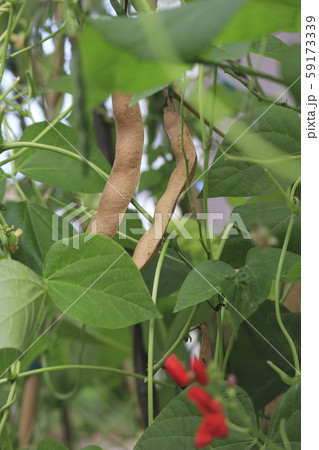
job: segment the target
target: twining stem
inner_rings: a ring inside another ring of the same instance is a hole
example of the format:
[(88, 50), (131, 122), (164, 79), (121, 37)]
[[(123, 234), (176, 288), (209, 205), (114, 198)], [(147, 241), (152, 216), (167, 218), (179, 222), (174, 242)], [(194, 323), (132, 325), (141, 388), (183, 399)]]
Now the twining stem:
[(248, 67), (244, 66), (241, 65), (232, 61), (231, 65), (221, 64), (223, 63), (219, 63), (216, 65), (225, 71), (232, 70), (234, 70), (233, 67), (239, 72), (244, 73), (242, 74), (253, 75), (262, 78), (269, 79), (267, 80), (273, 81), (280, 84), (285, 84), (284, 80), (282, 80), (276, 77), (266, 73), (257, 71)]
[(277, 322), (283, 334), (287, 340), (292, 352), (294, 363), (295, 371), (295, 375), (300, 374), (300, 367), (299, 360), (296, 348), (294, 343), (283, 323), (280, 312), (280, 303), (281, 281), (281, 274), (286, 254), (289, 241), (293, 227), (296, 217), (296, 213), (292, 213), (288, 226), (285, 238), (281, 252), (276, 275), (275, 284), (275, 310)]
[(0, 101), (2, 101), (15, 87), (19, 82), (20, 81), (20, 77), (16, 77), (12, 85), (4, 92), (0, 95)]
[(301, 177), (300, 175), (294, 184), (291, 190), (290, 194), (290, 198), (293, 203), (295, 195), (296, 190), (298, 187), (301, 181)]
[(190, 183), (189, 170), (188, 161), (185, 150), (184, 145), (184, 111), (183, 113), (184, 106), (185, 82), (185, 78), (180, 103), (181, 130), (181, 149), (184, 157), (186, 170), (186, 187), (185, 191), (187, 194), (189, 203), (191, 207), (192, 212), (197, 224), (200, 238), (199, 239), (200, 242), (209, 259), (210, 256), (209, 251), (205, 243), (202, 232), (202, 226), (200, 222), (197, 217), (197, 213), (192, 197), (190, 189)]
[(289, 207), (291, 203), (291, 201), (288, 195), (284, 190), (277, 180), (275, 178), (269, 171), (266, 167), (264, 170), (264, 171), (273, 183), (277, 188), (278, 190), (282, 195), (285, 200), (288, 204)]
[(58, 29), (45, 37), (39, 41), (32, 45), (30, 45), (16, 52), (9, 55), (6, 59), (6, 61), (13, 59), (13, 58), (22, 54), (40, 45), (48, 40), (52, 38), (63, 30), (65, 26), (66, 22), (66, 20)]
[(10, 407), (14, 402), (16, 391), (18, 380), (20, 366), (20, 362), (16, 362), (12, 364), (12, 367), (15, 373), (16, 377), (12, 382), (10, 388), (9, 393), (6, 404), (3, 409), (4, 411), (1, 419), (0, 426), (0, 440), (9, 414), (10, 408)]
[(266, 97), (253, 89), (251, 85), (235, 74), (230, 70), (225, 70), (225, 73), (231, 76), (238, 81), (244, 86), (245, 86), (247, 90), (259, 99), (260, 101), (273, 104), (290, 109), (299, 113), (301, 112), (300, 108), (294, 106), (284, 102), (277, 102), (279, 101), (274, 102), (273, 99)]
[[(36, 374), (42, 374), (46, 372), (62, 371), (67, 370), (88, 370), (110, 372), (120, 374), (125, 376), (129, 376), (140, 379), (145, 379), (145, 376), (131, 372), (120, 369), (109, 367), (104, 366), (84, 365), (63, 365), (61, 366), (51, 366), (32, 370), (21, 373), (17, 375), (17, 379), (24, 378)], [(161, 385), (165, 387), (173, 388), (174, 390), (174, 385), (157, 380), (153, 380), (153, 384), (154, 383)], [(0, 381), (0, 385), (11, 381), (6, 378), (2, 378)]]
[[(210, 259), (212, 254), (210, 238), (209, 233), (207, 213), (208, 213), (208, 171), (210, 148), (210, 143), (211, 139), (209, 139), (209, 144), (207, 141), (207, 137), (204, 120), (204, 108), (203, 87), (204, 81), (203, 66), (201, 63), (199, 71), (199, 102), (200, 124), (204, 155), (204, 164), (203, 171), (204, 169), (203, 190), (203, 209), (205, 220), (205, 224), (204, 228), (205, 232), (207, 253), (208, 259)], [(213, 122), (213, 118), (209, 128), (211, 129)], [(213, 103), (215, 99), (214, 96)]]
[[(37, 142), (44, 136), (52, 129), (54, 129), (55, 125), (58, 123), (71, 112), (73, 105), (70, 105), (67, 109), (58, 115), (53, 121), (48, 123), (47, 127), (43, 130), (30, 142), (27, 144), (35, 143)], [(28, 150), (29, 147), (25, 147), (21, 149), (21, 150), (4, 161), (0, 162), (0, 166), (6, 163), (16, 159), (18, 157)], [(7, 149), (13, 148), (10, 142), (10, 146), (9, 143)], [(0, 146), (0, 152), (5, 149), (3, 146)], [(14, 144), (18, 144), (20, 143), (16, 143)]]
[[(258, 77), (255, 76), (255, 74), (252, 74), (251, 77), (255, 84), (255, 88), (259, 91), (260, 94), (264, 96), (265, 94), (259, 82)], [(261, 44), (259, 50), (259, 57), (264, 53), (267, 41), (267, 38), (265, 41), (265, 38), (262, 38)], [(253, 70), (255, 70), (252, 63), (251, 59), (251, 55), (249, 52), (247, 55), (247, 59), (248, 67)], [(257, 61), (257, 65), (256, 65), (259, 70), (260, 62), (261, 61)]]
[[(154, 344), (155, 319), (151, 319), (149, 323), (148, 353), (148, 371), (147, 375), (148, 385), (148, 424), (150, 425), (153, 421), (153, 373), (154, 371), (153, 366)], [(159, 257), (157, 264), (153, 284), (152, 295), (152, 299), (155, 305), (156, 303), (159, 283), (160, 275), (162, 267), (165, 254), (167, 250), (169, 243), (168, 238), (163, 245), (162, 251)]]
[(223, 379), (225, 376), (228, 360), (230, 355), (237, 335), (237, 332), (234, 328), (229, 342), (227, 348), (224, 359), (221, 371)]
[(39, 202), (42, 206), (46, 208), (47, 206), (44, 199), (43, 198), (39, 189), (36, 183), (33, 179), (30, 179), (33, 190)]
[(13, 18), (13, 8), (11, 3), (10, 2), (9, 9), (9, 16), (6, 31), (5, 39), (3, 45), (1, 49), (1, 57), (0, 78), (0, 82), (2, 81), (3, 75), (5, 70), (6, 58), (9, 41), (11, 34), (12, 30)]
[[(222, 327), (223, 321), (223, 316), (222, 311), (216, 311), (217, 330), (217, 334), (215, 348), (215, 359), (214, 363), (223, 374), (223, 368), (225, 364), (224, 356), (223, 333)], [(215, 260), (219, 260), (231, 231), (235, 223), (231, 222), (226, 225), (221, 237), (221, 241), (218, 248), (215, 256)], [(229, 356), (228, 354), (226, 361), (226, 365)], [(226, 353), (227, 354), (228, 349), (231, 351), (228, 346)]]
[(215, 256), (215, 260), (219, 260), (225, 246), (228, 238), (229, 238), (230, 233), (235, 223), (231, 222), (227, 224), (223, 232), (221, 237), (221, 241), (218, 248)]
[[(78, 372), (77, 380), (73, 387), (67, 392), (59, 392), (54, 385), (49, 372), (44, 372), (44, 377), (47, 385), (49, 389), (56, 399), (65, 401), (71, 399), (78, 391), (80, 387), (81, 383), (81, 378), (82, 372)], [(79, 352), (77, 364), (80, 365), (82, 364), (82, 359), (83, 353), (85, 346), (85, 331), (86, 325), (82, 323), (81, 330), (81, 339)], [(46, 354), (44, 353), (41, 358), (41, 362), (44, 367), (47, 367), (47, 363)]]
[[(191, 105), (184, 99), (183, 101), (184, 105), (193, 115), (199, 119), (200, 119), (200, 113)], [(219, 135), (224, 138), (227, 135), (219, 129), (217, 127), (213, 126), (213, 130)], [(174, 90), (172, 94), (174, 98), (180, 102), (181, 100), (181, 95), (177, 92)], [(204, 116), (204, 123), (209, 127), (211, 127), (211, 125), (210, 121), (206, 118)]]
[(220, 144), (219, 147), (218, 147), (222, 154), (225, 158), (230, 160), (242, 162), (248, 162), (254, 164), (258, 164), (262, 165), (266, 163), (268, 164), (266, 165), (273, 164), (278, 164), (279, 162), (283, 162), (289, 160), (293, 160), (300, 159), (301, 155), (300, 154), (284, 156), (279, 158), (267, 159), (256, 159), (248, 157), (242, 156), (244, 157), (238, 157), (227, 153), (227, 149), (226, 152)]
[[(1, 146), (2, 150), (6, 150), (10, 148), (17, 148), (24, 147), (20, 151), (13, 156), (17, 157), (24, 153), (26, 148), (37, 148), (45, 150), (53, 151), (73, 158), (86, 163), (96, 172), (100, 175), (107, 180), (109, 177), (105, 172), (92, 162), (88, 160), (81, 155), (65, 149), (60, 147), (36, 142), (27, 142), (21, 141), (19, 142), (13, 142), (7, 145)], [(11, 157), (1, 163), (1, 165), (6, 162), (10, 162), (8, 161), (13, 159)]]
[(11, 175), (11, 178), (16, 188), (16, 189), (23, 201), (28, 202), (30, 202), (29, 201), (19, 184), (14, 175)]
[(289, 439), (287, 435), (285, 426), (286, 418), (285, 420), (284, 418), (280, 420), (280, 424), (279, 429), (281, 437), (285, 450), (292, 450)]
[(169, 349), (159, 361), (154, 365), (153, 370), (153, 374), (155, 374), (163, 365), (167, 357), (175, 351), (175, 350), (185, 337), (186, 333), (188, 333), (190, 326), (190, 324), (192, 320), (200, 305), (198, 304), (193, 307), (193, 308), (188, 318), (188, 319), (180, 333), (179, 336)]
[(215, 362), (216, 367), (218, 367), (220, 372), (222, 370), (224, 358), (223, 352), (224, 352), (223, 340), (222, 321), (222, 310), (220, 310), (216, 312), (217, 332), (215, 351), (214, 364)]

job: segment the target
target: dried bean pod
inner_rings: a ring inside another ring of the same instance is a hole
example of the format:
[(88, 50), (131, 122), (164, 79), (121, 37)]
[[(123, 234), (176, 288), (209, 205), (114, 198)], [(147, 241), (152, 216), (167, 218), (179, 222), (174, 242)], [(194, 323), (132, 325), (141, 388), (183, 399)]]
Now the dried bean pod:
[[(186, 184), (187, 176), (185, 160), (182, 149), (181, 128), (181, 117), (168, 106), (164, 110), (164, 124), (171, 143), (173, 153), (176, 159), (177, 166), (174, 170), (171, 175), (165, 192), (157, 204), (154, 215), (154, 220), (152, 226), (148, 232), (144, 234), (137, 245), (133, 255), (133, 259), (140, 270), (148, 264), (155, 256), (160, 248), (161, 242), (176, 206), (177, 201), (180, 195), (185, 188)], [(183, 143), (186, 157), (188, 160), (189, 180), (193, 178), (195, 172), (197, 159), (196, 152), (192, 139), (190, 131), (186, 124), (184, 124)]]
[(111, 173), (101, 196), (97, 211), (93, 217), (86, 231), (104, 235), (111, 238), (114, 236), (120, 224), (120, 214), (125, 213), (136, 188), (139, 178), (144, 139), (144, 130), (142, 118), (138, 103), (132, 106), (129, 106), (132, 96), (120, 93), (114, 93), (112, 96), (113, 108), (116, 125), (116, 151), (115, 158)]

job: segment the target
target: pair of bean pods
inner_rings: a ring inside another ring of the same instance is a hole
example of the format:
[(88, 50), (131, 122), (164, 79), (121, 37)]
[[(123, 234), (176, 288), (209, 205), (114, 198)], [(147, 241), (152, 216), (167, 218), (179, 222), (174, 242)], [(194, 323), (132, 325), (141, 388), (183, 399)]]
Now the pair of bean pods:
[[(130, 107), (131, 95), (119, 93), (114, 93), (112, 97), (114, 116), (116, 124), (116, 149), (115, 158), (111, 173), (101, 196), (97, 210), (90, 223), (87, 231), (100, 234), (113, 238), (120, 224), (120, 219), (126, 211), (137, 186), (139, 179), (144, 140), (144, 128), (139, 103)], [(189, 128), (184, 124), (182, 137), (181, 117), (173, 110), (171, 105), (166, 105), (164, 109), (164, 125), (171, 144), (172, 151), (176, 160), (176, 166), (169, 179), (166, 190), (156, 205), (152, 227), (140, 238), (133, 255), (133, 259), (140, 271), (144, 267), (154, 258), (158, 251), (170, 220), (171, 216), (175, 209), (179, 197), (186, 186), (188, 169), (189, 181), (193, 178), (195, 172), (197, 160), (196, 153)], [(188, 168), (187, 168), (185, 158), (187, 159)]]

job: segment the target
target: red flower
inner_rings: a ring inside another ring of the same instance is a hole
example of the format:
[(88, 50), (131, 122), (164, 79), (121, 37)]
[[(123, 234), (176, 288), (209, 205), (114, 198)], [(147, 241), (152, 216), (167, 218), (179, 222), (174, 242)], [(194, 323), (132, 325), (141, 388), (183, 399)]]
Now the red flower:
[(209, 378), (207, 373), (205, 364), (200, 360), (195, 357), (193, 357), (191, 365), (192, 370), (195, 374), (197, 381), (202, 385), (207, 385), (209, 382)]
[(195, 445), (197, 448), (201, 448), (205, 447), (210, 444), (213, 439), (218, 438), (225, 438), (228, 433), (228, 427), (222, 414), (210, 414), (205, 417), (203, 421), (198, 428), (196, 433), (195, 440)]
[(192, 386), (187, 393), (188, 398), (195, 403), (200, 413), (205, 416), (211, 414), (222, 414), (222, 407), (220, 403), (212, 397), (208, 392), (201, 388), (197, 386)]
[[(206, 447), (213, 439), (218, 438), (226, 437), (228, 432), (228, 426), (224, 417), (221, 403), (213, 398), (206, 390), (198, 386), (192, 386), (187, 393), (188, 398), (195, 403), (199, 411), (204, 417), (202, 422), (197, 430), (195, 438), (195, 448), (201, 448)], [(201, 385), (208, 385), (209, 379), (204, 363), (195, 357), (192, 359), (191, 366), (192, 371), (188, 372), (175, 355), (171, 355), (166, 359), (164, 367), (174, 381), (181, 386), (186, 386), (196, 379)]]
[(189, 374), (181, 363), (175, 355), (172, 355), (168, 356), (165, 362), (165, 368), (166, 370), (174, 381), (181, 386), (185, 386), (189, 385), (192, 381), (190, 374)]

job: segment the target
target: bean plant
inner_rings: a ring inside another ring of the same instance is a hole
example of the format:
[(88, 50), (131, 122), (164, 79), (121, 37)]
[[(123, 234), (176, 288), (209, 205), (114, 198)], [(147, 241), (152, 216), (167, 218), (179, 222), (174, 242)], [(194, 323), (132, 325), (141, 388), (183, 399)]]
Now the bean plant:
[(235, 449), (300, 450), (300, 89), (300, 4), (293, 0), (182, 0), (174, 3), (161, 0), (55, 0), (1, 0), (0, 5), (0, 401), (0, 448), (45, 450), (133, 448), (137, 450)]

